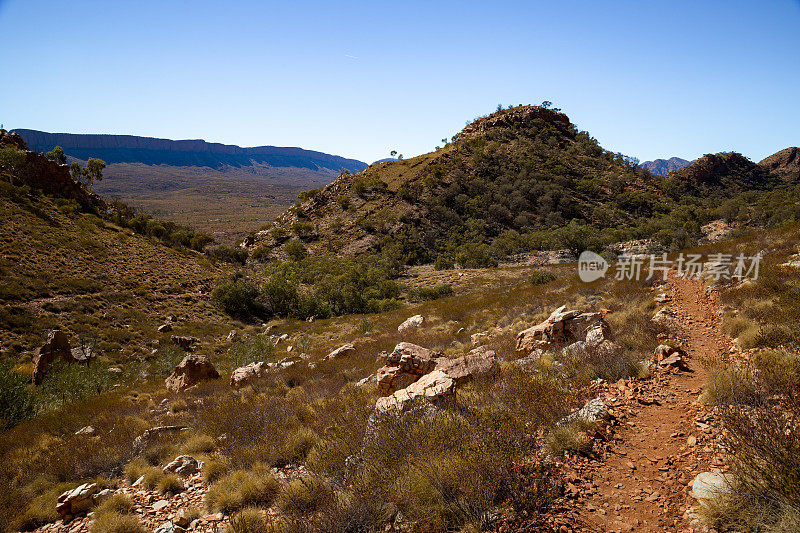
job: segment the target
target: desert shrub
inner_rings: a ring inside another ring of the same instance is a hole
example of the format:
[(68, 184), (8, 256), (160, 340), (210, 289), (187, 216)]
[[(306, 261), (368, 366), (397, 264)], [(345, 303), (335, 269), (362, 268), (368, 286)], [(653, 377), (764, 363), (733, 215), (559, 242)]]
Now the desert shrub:
[(149, 464), (144, 459), (139, 457), (130, 462), (124, 467), (123, 472), (126, 479), (129, 483), (133, 483), (141, 477), (149, 467)]
[(260, 510), (256, 508), (248, 507), (238, 512), (231, 517), (228, 525), (225, 530), (225, 533), (267, 533), (271, 531), (269, 521)]
[(188, 454), (208, 454), (214, 451), (216, 447), (216, 443), (213, 437), (203, 434), (197, 434), (191, 436), (184, 444), (184, 448)]
[(161, 468), (157, 467), (149, 467), (142, 471), (141, 475), (144, 476), (142, 483), (143, 487), (149, 490), (153, 490), (157, 488), (161, 482), (162, 478), (164, 477), (164, 473)]
[(293, 432), (287, 437), (286, 448), (288, 455), (288, 459), (292, 462), (296, 462), (304, 460), (319, 441), (319, 436), (312, 430), (308, 428), (302, 428), (297, 431)]
[(49, 523), (55, 522), (59, 517), (56, 511), (57, 500), (61, 493), (67, 490), (74, 488), (75, 485), (71, 483), (62, 483), (51, 487), (31, 499), (23, 513), (12, 521), (9, 530), (14, 531), (31, 531)]
[(157, 491), (163, 494), (174, 495), (183, 491), (185, 487), (180, 477), (175, 474), (169, 473), (162, 476), (157, 485)]
[(5, 360), (0, 360), (0, 429), (4, 430), (9, 428), (21, 421), (33, 416), (35, 412), (35, 400), (30, 391), (30, 380), (13, 369), (13, 362)]
[(97, 515), (109, 512), (120, 514), (129, 514), (134, 512), (135, 507), (133, 502), (127, 495), (119, 493), (115, 493), (99, 505), (94, 511)]
[(111, 512), (107, 512), (98, 515), (92, 523), (90, 530), (91, 533), (147, 533), (147, 529), (140, 521), (137, 517), (129, 514), (122, 514)]
[(541, 285), (546, 284), (558, 278), (552, 271), (541, 269), (537, 269), (532, 272), (529, 277), (529, 282), (533, 285)]
[(232, 316), (245, 319), (255, 316), (260, 316), (264, 313), (263, 308), (259, 301), (259, 289), (255, 285), (240, 274), (236, 274), (230, 278), (219, 283), (214, 289), (212, 293), (212, 300), (227, 313)]
[(297, 478), (283, 487), (277, 500), (277, 507), (286, 514), (302, 515), (315, 512), (332, 502), (334, 494), (330, 484), (321, 478), (309, 475)]
[(454, 293), (452, 286), (448, 284), (444, 284), (431, 287), (417, 287), (408, 291), (408, 296), (411, 301), (424, 301), (433, 300), (453, 295)]
[(586, 429), (579, 424), (570, 424), (553, 428), (548, 435), (547, 440), (547, 448), (553, 455), (560, 456), (570, 453), (587, 453), (591, 451), (591, 442), (586, 433)]
[(211, 512), (221, 512), (229, 513), (243, 508), (250, 505), (270, 505), (277, 494), (280, 486), (279, 481), (270, 472), (268, 467), (256, 466), (252, 471), (238, 470), (225, 475), (212, 485), (206, 496), (206, 505)]
[(293, 239), (286, 243), (284, 248), (290, 260), (295, 261), (300, 261), (308, 256), (308, 251), (299, 239)]
[(350, 206), (351, 204), (349, 196), (342, 195), (338, 197), (337, 198), (337, 203), (342, 210), (347, 210)]
[(230, 467), (227, 461), (216, 458), (209, 458), (205, 463), (202, 472), (202, 476), (203, 480), (209, 483), (215, 482), (229, 471)]
[(230, 263), (245, 264), (248, 257), (248, 253), (247, 249), (241, 247), (235, 246), (220, 245), (206, 252), (208, 255), (218, 260)]

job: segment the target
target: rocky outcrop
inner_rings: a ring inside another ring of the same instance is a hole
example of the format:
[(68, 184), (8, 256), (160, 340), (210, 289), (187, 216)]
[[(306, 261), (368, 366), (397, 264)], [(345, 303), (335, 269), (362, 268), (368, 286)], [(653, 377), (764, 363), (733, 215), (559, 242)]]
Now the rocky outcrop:
[(322, 361), (328, 361), (344, 357), (351, 355), (355, 353), (355, 347), (352, 343), (348, 343), (334, 350), (324, 357)]
[(478, 376), (490, 376), (499, 370), (499, 364), (493, 351), (483, 348), (479, 348), (462, 357), (450, 359), (444, 357), (434, 358), (435, 365), (432, 370), (426, 373), (405, 387), (394, 391), (390, 395), (377, 399), (376, 408), (377, 413), (404, 412), (416, 399), (424, 399), (436, 405), (452, 400), (455, 395), (456, 388), (462, 384)]
[(178, 475), (186, 477), (202, 470), (204, 466), (204, 462), (196, 459), (188, 455), (182, 455), (177, 457), (163, 468), (164, 473), (174, 473)]
[(230, 381), (230, 385), (235, 388), (240, 388), (246, 385), (251, 384), (265, 376), (269, 368), (265, 362), (254, 362), (234, 370), (231, 375)]
[(65, 522), (68, 522), (77, 515), (85, 513), (112, 495), (114, 493), (109, 489), (101, 490), (97, 484), (93, 483), (85, 483), (73, 489), (66, 491), (60, 495), (57, 501), (56, 511)]
[(564, 114), (554, 110), (538, 106), (524, 106), (497, 111), (486, 117), (480, 118), (469, 124), (463, 129), (460, 135), (461, 138), (477, 135), (485, 134), (492, 130), (504, 128), (528, 129), (536, 125), (537, 121), (558, 122), (569, 124), (569, 118)]
[(425, 317), (419, 314), (408, 318), (403, 323), (399, 325), (397, 329), (399, 333), (405, 333), (413, 329), (417, 329), (423, 326), (425, 322)]
[(188, 355), (175, 367), (174, 372), (165, 380), (166, 388), (174, 392), (180, 392), (203, 381), (219, 378), (220, 376), (218, 372), (209, 359), (202, 356), (194, 355)]
[(592, 334), (592, 339), (602, 341), (607, 336), (608, 326), (603, 317), (603, 313), (597, 312), (583, 313), (577, 310), (567, 310), (565, 305), (553, 311), (545, 321), (519, 333), (516, 340), (516, 350), (531, 353), (538, 349), (545, 350), (560, 348), (585, 339), (590, 330), (595, 330)]
[(377, 382), (380, 393), (389, 394), (408, 386), (424, 375), (430, 372), (435, 368), (437, 361), (441, 354), (414, 344), (406, 342), (400, 342), (386, 358), (386, 364), (377, 371)]
[(34, 357), (33, 361), (32, 382), (37, 385), (40, 385), (49, 367), (55, 359), (60, 358), (69, 363), (74, 362), (73, 351), (70, 344), (69, 336), (64, 332), (60, 330), (52, 330), (49, 335), (47, 342), (41, 347)]
[(190, 336), (180, 336), (174, 335), (170, 337), (170, 338), (173, 343), (181, 348), (185, 350), (190, 350), (197, 344), (201, 341), (198, 338)]
[(800, 148), (796, 147), (789, 147), (774, 154), (760, 161), (759, 165), (765, 168), (774, 174), (778, 176), (787, 183), (796, 184), (800, 183)]
[(655, 175), (666, 176), (671, 172), (685, 167), (691, 164), (693, 162), (677, 157), (673, 157), (668, 159), (658, 159), (651, 161), (646, 161), (640, 164), (639, 163), (639, 168), (643, 168)]

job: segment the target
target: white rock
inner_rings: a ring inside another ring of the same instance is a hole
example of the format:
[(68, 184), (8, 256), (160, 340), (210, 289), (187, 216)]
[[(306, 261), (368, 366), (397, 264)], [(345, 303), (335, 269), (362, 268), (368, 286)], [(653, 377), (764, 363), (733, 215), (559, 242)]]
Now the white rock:
[(717, 495), (731, 492), (731, 488), (729, 482), (723, 474), (718, 472), (702, 472), (696, 476), (692, 484), (692, 492), (695, 498), (700, 499), (707, 499), (716, 497)]
[(424, 324), (425, 320), (424, 316), (418, 314), (410, 317), (397, 327), (398, 332), (403, 333), (407, 331), (412, 329), (416, 329), (420, 327)]

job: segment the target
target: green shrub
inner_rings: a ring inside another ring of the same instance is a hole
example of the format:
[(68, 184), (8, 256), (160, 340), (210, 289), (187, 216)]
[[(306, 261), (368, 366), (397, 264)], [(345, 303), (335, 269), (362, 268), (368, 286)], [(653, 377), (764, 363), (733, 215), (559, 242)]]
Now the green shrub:
[(13, 362), (0, 359), (0, 429), (5, 430), (20, 422), (33, 416), (35, 412), (35, 402), (30, 390), (30, 379), (13, 370)]
[(285, 248), (286, 253), (292, 261), (300, 261), (308, 256), (308, 252), (303, 244), (297, 239), (293, 239), (286, 243)]
[(425, 301), (438, 299), (453, 295), (454, 293), (452, 286), (448, 284), (444, 284), (431, 287), (418, 287), (408, 291), (408, 296), (411, 301)]
[(218, 260), (230, 263), (245, 264), (248, 257), (248, 253), (247, 249), (241, 247), (235, 246), (220, 245), (205, 253)]
[(455, 266), (455, 262), (452, 256), (445, 254), (441, 254), (436, 257), (434, 264), (435, 270), (452, 270)]
[(263, 308), (259, 302), (259, 289), (253, 283), (249, 281), (241, 274), (237, 274), (227, 280), (220, 283), (215, 287), (212, 293), (212, 298), (214, 302), (230, 315), (239, 318), (245, 319), (255, 316), (263, 316)]
[(558, 278), (552, 271), (541, 269), (537, 269), (532, 272), (529, 277), (529, 282), (533, 285), (541, 285), (546, 284)]

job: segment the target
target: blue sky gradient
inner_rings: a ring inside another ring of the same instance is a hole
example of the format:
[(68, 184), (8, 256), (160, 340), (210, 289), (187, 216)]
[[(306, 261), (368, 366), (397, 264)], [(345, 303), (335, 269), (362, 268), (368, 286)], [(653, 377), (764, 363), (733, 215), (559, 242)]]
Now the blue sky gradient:
[(636, 1), (482, 2), (332, 2), (186, 1), (0, 0), (0, 66), (0, 121), (8, 128), (28, 128), (60, 132), (129, 134), (178, 139), (191, 138), (248, 146), (260, 145), (297, 146), (369, 161), (386, 157), (393, 148), (408, 156), (426, 152), (476, 117), (503, 105), (553, 100), (581, 128), (593, 134), (605, 148), (645, 159), (676, 156), (692, 159), (709, 152), (736, 150), (757, 161), (780, 149), (800, 143), (800, 0), (735, 1)]

